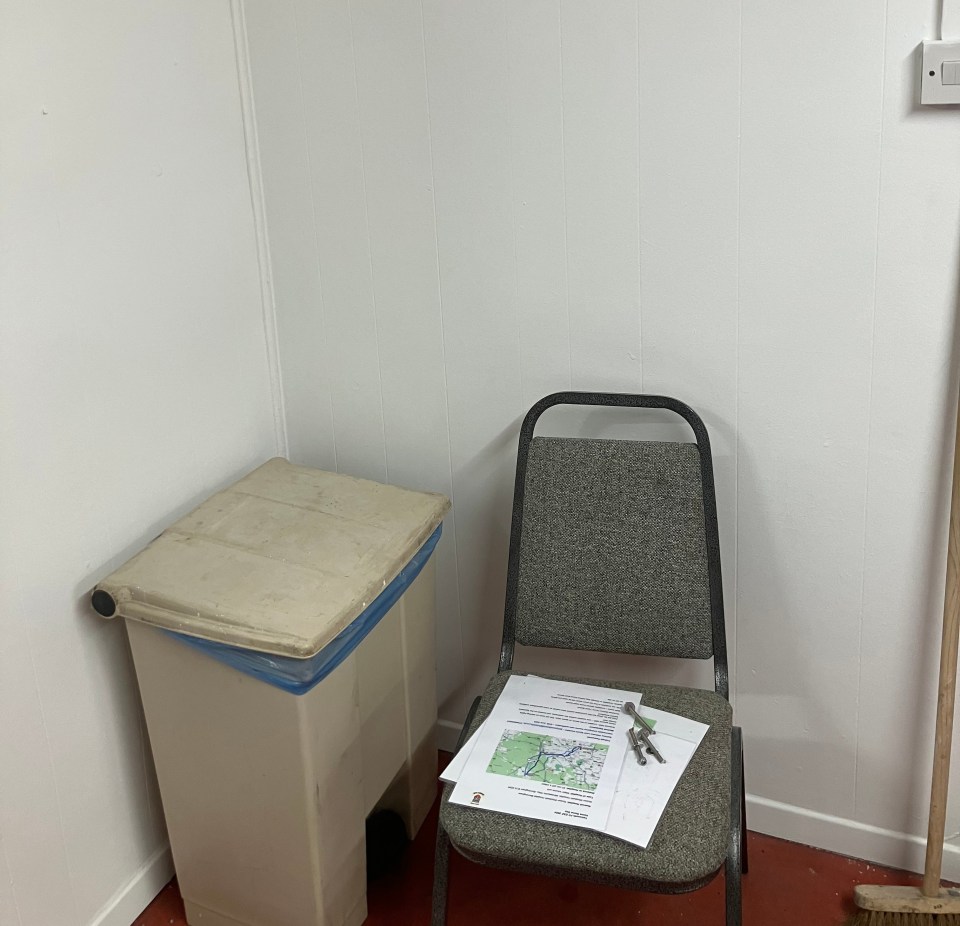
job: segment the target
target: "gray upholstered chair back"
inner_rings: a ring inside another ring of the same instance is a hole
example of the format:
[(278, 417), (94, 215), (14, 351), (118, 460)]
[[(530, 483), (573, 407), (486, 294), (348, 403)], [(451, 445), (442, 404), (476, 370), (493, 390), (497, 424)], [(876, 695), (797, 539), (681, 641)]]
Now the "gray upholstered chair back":
[(651, 655), (708, 658), (714, 654), (699, 447), (691, 443), (534, 437), (530, 444), (524, 483), (515, 624), (517, 642), (527, 645)]

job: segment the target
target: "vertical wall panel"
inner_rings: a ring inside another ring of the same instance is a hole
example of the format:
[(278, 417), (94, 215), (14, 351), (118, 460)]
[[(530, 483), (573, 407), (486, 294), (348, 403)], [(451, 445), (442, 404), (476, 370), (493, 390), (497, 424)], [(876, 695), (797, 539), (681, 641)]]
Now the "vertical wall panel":
[(521, 405), (510, 158), (508, 112), (506, 6), (504, 0), (423, 0), (446, 361), (463, 626), (467, 679), (453, 710), (465, 708), (496, 656), (502, 607), (516, 424)]
[[(386, 0), (353, 0), (352, 7), (374, 287), (378, 317), (380, 369), (383, 392), (387, 477), (392, 482), (409, 487), (453, 494), (434, 198), (422, 20), (419, 3)], [(438, 651), (445, 655), (438, 661), (438, 691), (441, 701), (461, 685), (463, 669), (457, 566), (456, 510), (447, 516), (443, 541), (438, 550)]]
[[(645, 392), (672, 395), (690, 403), (703, 417), (710, 433), (716, 478), (728, 632), (728, 657), (736, 685), (736, 490), (738, 255), (740, 3), (732, 2), (709, 4), (694, 0), (665, 4), (640, 0), (640, 136), (641, 278), (643, 333), (643, 386)], [(664, 35), (683, 36), (683, 66), (678, 66), (676, 43), (663, 41)], [(700, 682), (710, 685), (709, 671), (700, 672)]]
[(570, 388), (572, 357), (567, 269), (565, 192), (560, 25), (560, 0), (534, 0), (528, 3), (508, 4), (507, 15), (509, 117), (512, 175), (512, 203), (516, 252), (516, 284), (520, 334), (523, 406), (528, 407), (548, 393)]
[(290, 457), (294, 461), (336, 471), (336, 448), (328, 339), (325, 331), (316, 224), (311, 186), (311, 158), (306, 136), (306, 117), (297, 44), (298, 27), (294, 0), (245, 0), (244, 7), (254, 93), (255, 113), (277, 315), (278, 341), (282, 358), (283, 388), (287, 419)]
[(608, 0), (601, 9), (575, 0), (561, 0), (561, 16), (563, 119), (571, 342), (574, 346), (573, 381), (577, 388), (641, 389), (639, 285), (638, 46), (638, 9), (636, 0)]
[(379, 340), (372, 280), (356, 81), (356, 68), (348, 0), (295, 0), (298, 39), (296, 51), (300, 67), (319, 262), (325, 332), (332, 349), (326, 352), (333, 400), (337, 463), (341, 472), (382, 481), (386, 478), (382, 397), (379, 362)]
[[(23, 539), (40, 547), (43, 537), (15, 537), (19, 516), (31, 517), (13, 494), (22, 474), (13, 474), (14, 449), (21, 446), (28, 421), (20, 409), (37, 401), (12, 403), (14, 381), (3, 379), (4, 412), (0, 417), (0, 445), (3, 449), (3, 489), (0, 493), (0, 624), (0, 726), (5, 742), (17, 747), (0, 749), (0, 832), (4, 864), (0, 876), (11, 879), (9, 897), (18, 910), (10, 920), (11, 924), (69, 923), (76, 915), (70, 866), (57, 799), (56, 771), (46, 735), (18, 567)], [(6, 86), (24, 86), (31, 91), (4, 102), (3, 139), (19, 137), (21, 144), (5, 146), (2, 175), (4, 194), (2, 227), (11, 250), (0, 255), (0, 270), (7, 299), (24, 303), (22, 317), (14, 316), (10, 302), (4, 310), (0, 357), (7, 361), (2, 372), (15, 372), (16, 355), (5, 356), (16, 345), (17, 356), (36, 349), (27, 316), (49, 317), (64, 298), (65, 283), (59, 275), (39, 270), (53, 261), (49, 242), (57, 242), (58, 226), (55, 182), (56, 134), (49, 123), (31, 117), (33, 99), (50, 96), (54, 85), (49, 36), (36, 12), (23, 3), (20, 9), (5, 9), (5, 28), (0, 35), (0, 65)], [(30, 287), (13, 276), (13, 259), (26, 271)], [(53, 467), (48, 464), (42, 470), (55, 479)], [(37, 807), (53, 808), (53, 812), (36, 814)], [(57, 388), (58, 401), (67, 389)]]
[[(919, 16), (916, 3), (892, 0), (889, 9), (880, 191), (876, 328), (872, 401), (861, 660), (856, 817), (867, 822), (905, 832), (925, 834), (935, 706), (957, 380), (960, 352), (956, 349), (958, 273), (960, 262), (960, 197), (954, 169), (944, 170), (933, 152), (947, 152), (951, 168), (960, 149), (960, 123), (952, 112), (916, 108), (917, 68), (915, 48), (936, 29), (934, 4)], [(886, 750), (891, 722), (903, 730), (905, 749), (914, 761), (890, 763)], [(957, 831), (960, 795), (953, 789), (947, 833)]]
[[(44, 728), (43, 714), (37, 692), (37, 682), (25, 628), (16, 626), (10, 616), (23, 613), (15, 594), (16, 585), (11, 580), (0, 593), (5, 619), (0, 637), (0, 724), (8, 737), (17, 742), (17, 749), (4, 749), (0, 755), (0, 827), (6, 864), (0, 871), (0, 876), (10, 878), (10, 900), (15, 900), (19, 913), (8, 922), (36, 925), (47, 922), (69, 923), (76, 919), (69, 859), (64, 841), (61, 816), (58, 809), (55, 771)], [(36, 814), (37, 807), (48, 807), (52, 812)]]
[(12, 877), (2, 842), (0, 837), (0, 921), (11, 924), (11, 926), (21, 926), (22, 922), (17, 909), (16, 900), (13, 888)]
[[(743, 27), (739, 397), (738, 708), (751, 756), (751, 789), (766, 797), (841, 817), (853, 814), (864, 524), (876, 239), (883, 7), (867, 0), (844, 4), (814, 3), (798, 7), (744, 4)], [(829, 64), (842, 58), (846, 77), (842, 94)]]
[(3, 250), (0, 259), (4, 335), (0, 340), (0, 508), (0, 840), (0, 878), (11, 878), (9, 893), (0, 892), (0, 920), (24, 926), (77, 926), (126, 917), (123, 904), (145, 904), (170, 876), (162, 819), (150, 805), (155, 786), (144, 762), (138, 698), (122, 622), (107, 623), (92, 613), (88, 595), (96, 581), (143, 546), (188, 506), (277, 452), (256, 242), (229, 4), (95, 4), (5, 3), (0, 67), (7, 92), (0, 116)]

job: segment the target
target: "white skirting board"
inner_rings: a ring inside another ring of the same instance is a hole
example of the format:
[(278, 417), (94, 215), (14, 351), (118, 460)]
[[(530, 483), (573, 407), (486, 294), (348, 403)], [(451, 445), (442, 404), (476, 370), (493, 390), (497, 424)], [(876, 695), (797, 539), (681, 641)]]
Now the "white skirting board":
[[(747, 817), (749, 829), (788, 840), (813, 846), (881, 865), (918, 872), (924, 868), (925, 838), (889, 830), (845, 818), (837, 817), (747, 794)], [(947, 844), (944, 849), (942, 878), (954, 881), (960, 880), (960, 848)]]
[[(921, 837), (893, 831), (748, 794), (747, 799), (748, 829), (769, 835), (883, 865), (918, 872), (922, 871), (926, 841)], [(440, 719), (438, 723), (438, 749), (454, 752), (462, 724)], [(949, 844), (944, 847), (943, 879), (960, 882), (960, 848)]]
[(440, 719), (437, 724), (437, 743), (439, 751), (454, 752), (462, 729), (462, 724), (457, 722)]
[(159, 847), (150, 857), (89, 922), (89, 926), (130, 926), (175, 874), (169, 846), (165, 844)]

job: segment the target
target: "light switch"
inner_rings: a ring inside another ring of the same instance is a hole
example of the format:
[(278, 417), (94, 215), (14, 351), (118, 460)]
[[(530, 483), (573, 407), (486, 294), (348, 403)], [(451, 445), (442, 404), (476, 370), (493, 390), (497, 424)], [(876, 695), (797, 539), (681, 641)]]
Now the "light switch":
[(942, 62), (942, 84), (954, 86), (960, 85), (960, 60), (952, 60)]
[(920, 103), (927, 105), (960, 105), (960, 42), (925, 40), (922, 46), (922, 67), (920, 77)]

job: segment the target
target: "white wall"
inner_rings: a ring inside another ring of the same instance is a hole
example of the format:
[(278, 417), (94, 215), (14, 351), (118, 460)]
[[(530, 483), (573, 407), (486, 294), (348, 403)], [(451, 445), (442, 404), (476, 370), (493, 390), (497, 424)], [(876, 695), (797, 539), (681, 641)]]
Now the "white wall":
[(123, 625), (96, 617), (87, 604), (91, 586), (202, 497), (276, 452), (277, 445), (230, 9), (228, 3), (75, 3), (53, 0), (3, 0), (0, 34), (0, 216), (0, 775), (0, 922), (6, 926), (127, 926), (173, 871)]
[[(895, 864), (918, 866), (928, 783), (957, 357), (953, 351), (960, 235), (960, 115), (954, 110), (922, 111), (914, 104), (917, 43), (936, 34), (934, 0), (781, 3), (625, 0), (586, 4), (561, 0), (245, 0), (274, 268), (292, 455), (298, 460), (453, 495), (440, 567), (440, 683), (447, 731), (457, 724), (497, 653), (515, 439), (522, 410), (547, 391), (570, 387), (673, 393), (703, 411), (715, 445), (737, 718), (746, 731), (752, 826)], [(554, 656), (551, 665), (596, 667), (596, 660)], [(953, 799), (948, 832), (960, 829), (960, 793)], [(960, 878), (957, 852), (946, 868)]]

